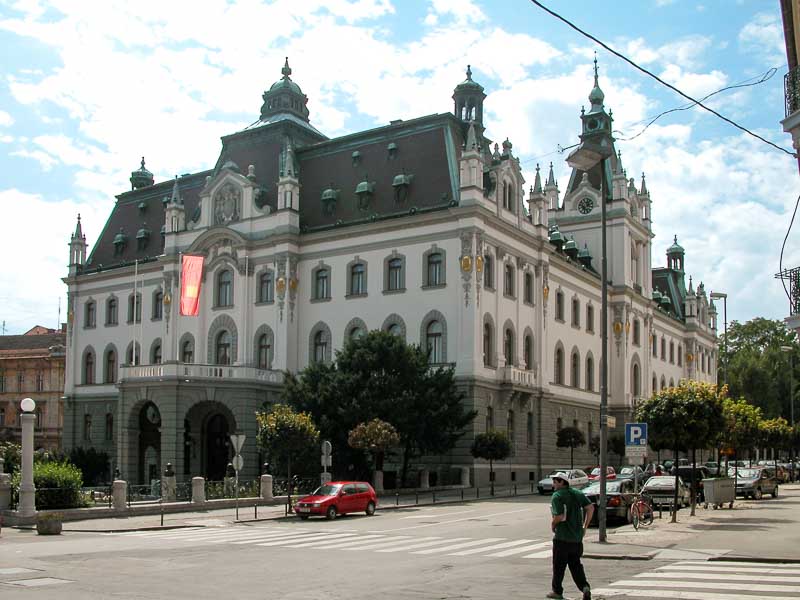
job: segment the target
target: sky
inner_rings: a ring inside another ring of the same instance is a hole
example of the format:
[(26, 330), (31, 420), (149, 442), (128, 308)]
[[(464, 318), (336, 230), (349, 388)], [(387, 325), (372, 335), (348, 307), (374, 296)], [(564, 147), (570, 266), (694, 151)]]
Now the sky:
[[(544, 169), (552, 161), (560, 189), (565, 191), (570, 172), (559, 149), (576, 144), (580, 130), (579, 114), (592, 86), (592, 61), (596, 50), (606, 108), (613, 110), (617, 143), (630, 178), (645, 175), (653, 203), (653, 266), (666, 266), (665, 252), (675, 234), (686, 251), (685, 270), (709, 290), (727, 293), (727, 321), (786, 317), (790, 305), (778, 279), (779, 255), (798, 196), (798, 167), (795, 159), (696, 107), (668, 113), (646, 128), (647, 122), (664, 111), (687, 107), (687, 101), (526, 0), (254, 0), (154, 1), (0, 0), (0, 205), (3, 226), (0, 238), (0, 316), (6, 334), (21, 334), (36, 324), (53, 327), (65, 319), (68, 242), (79, 212), (90, 250), (110, 215), (116, 195), (131, 189), (128, 179), (143, 155), (157, 182), (213, 167), (221, 148), (220, 137), (243, 129), (258, 119), (263, 93), (277, 79), (288, 55), (294, 78), (309, 98), (310, 123), (331, 138), (405, 119), (452, 110), (452, 92), (471, 63), (474, 79), (485, 87), (484, 120), (490, 139), (510, 139), (530, 185), (538, 162)], [(624, 1), (542, 0), (545, 5), (692, 97), (699, 98), (729, 86), (755, 82), (777, 69), (764, 83), (719, 92), (707, 104), (736, 123), (791, 151), (791, 140), (779, 124), (784, 115), (783, 76), (787, 70), (778, 0), (630, 0)], [(798, 223), (788, 236), (783, 268), (800, 265)]]

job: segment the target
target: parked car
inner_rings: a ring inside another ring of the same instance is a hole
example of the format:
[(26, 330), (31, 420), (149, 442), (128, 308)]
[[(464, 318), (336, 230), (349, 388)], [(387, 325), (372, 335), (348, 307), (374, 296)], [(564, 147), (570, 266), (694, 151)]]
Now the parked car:
[[(630, 507), (633, 502), (634, 496), (634, 481), (631, 479), (619, 479), (612, 481), (608, 481), (606, 485), (606, 514), (608, 519), (618, 519), (627, 521), (629, 518)], [(600, 481), (595, 481), (582, 491), (595, 506), (599, 506), (600, 486)], [(597, 523), (597, 510), (593, 518), (593, 523)]]
[[(649, 495), (652, 499), (654, 506), (665, 505), (671, 505), (674, 499), (675, 481), (675, 476), (668, 475), (664, 476), (655, 476), (650, 478), (645, 484), (642, 489), (642, 493)], [(678, 507), (690, 505), (690, 494), (689, 489), (680, 477), (678, 477)]]
[(772, 470), (762, 467), (757, 467), (753, 468), (739, 468), (736, 472), (736, 496), (752, 497), (757, 500), (762, 498), (763, 494), (771, 494), (773, 498), (778, 496), (778, 482)]
[(704, 465), (710, 473), (712, 477), (716, 476), (721, 467), (720, 463), (713, 461), (706, 461)]
[(625, 466), (621, 467), (619, 472), (615, 475), (617, 480), (624, 479), (637, 480), (640, 486), (649, 477), (641, 467), (637, 465), (638, 466)]
[(299, 499), (295, 507), (295, 512), (300, 519), (305, 520), (312, 516), (324, 516), (331, 521), (338, 515), (350, 513), (363, 512), (368, 516), (373, 516), (378, 505), (378, 498), (370, 483), (351, 481), (339, 481), (325, 484), (321, 486), (311, 494)]
[[(599, 480), (601, 471), (599, 467), (594, 467), (588, 477), (590, 481)], [(612, 479), (616, 479), (616, 473), (614, 468), (610, 466), (607, 466), (606, 477), (607, 480)]]
[(646, 465), (644, 470), (648, 478), (655, 475), (661, 475), (668, 474), (664, 466), (658, 463), (650, 463)]
[(694, 490), (697, 502), (704, 502), (704, 493), (702, 480), (712, 476), (707, 468), (702, 466), (693, 467), (688, 465), (686, 466), (678, 466), (678, 474), (680, 477), (691, 490), (692, 474), (694, 470)]
[(570, 469), (566, 468), (553, 470), (547, 477), (538, 482), (538, 490), (540, 494), (553, 493), (553, 487), (552, 476), (558, 473), (565, 473), (568, 475), (568, 479), (570, 486), (579, 489), (585, 487), (589, 482), (589, 478), (583, 470), (577, 469)]

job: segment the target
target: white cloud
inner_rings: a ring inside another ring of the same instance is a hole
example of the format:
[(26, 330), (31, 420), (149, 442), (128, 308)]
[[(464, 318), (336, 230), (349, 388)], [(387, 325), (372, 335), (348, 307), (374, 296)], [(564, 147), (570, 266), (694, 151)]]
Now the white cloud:
[(704, 63), (703, 54), (711, 47), (712, 41), (710, 37), (698, 35), (690, 35), (678, 39), (662, 46), (658, 48), (658, 53), (664, 61), (672, 64), (679, 65), (685, 69), (695, 69), (700, 67)]
[(7, 127), (13, 124), (14, 120), (10, 114), (4, 111), (0, 110), (0, 127)]
[(470, 24), (477, 24), (488, 20), (485, 14), (476, 3), (470, 0), (431, 0), (428, 16), (431, 22), (426, 24), (435, 24), (439, 22), (440, 18), (446, 16), (452, 18), (458, 23), (463, 25)]
[(30, 150), (20, 149), (10, 153), (11, 156), (15, 156), (23, 158), (29, 158), (39, 163), (43, 171), (50, 171), (59, 161), (51, 155), (43, 151), (37, 150)]
[(687, 72), (681, 69), (678, 65), (673, 64), (668, 66), (660, 75), (661, 78), (670, 83), (689, 96), (699, 99), (704, 96), (723, 87), (727, 84), (728, 80), (727, 76), (719, 70), (714, 70), (708, 73), (699, 73)]
[(763, 13), (757, 15), (740, 30), (738, 40), (743, 50), (760, 54), (773, 66), (783, 65), (786, 61), (785, 46), (783, 28), (776, 11), (775, 13)]

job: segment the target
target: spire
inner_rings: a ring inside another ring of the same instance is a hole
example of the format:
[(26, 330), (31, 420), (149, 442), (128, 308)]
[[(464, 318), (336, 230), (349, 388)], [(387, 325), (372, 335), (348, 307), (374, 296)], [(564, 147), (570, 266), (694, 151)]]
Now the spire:
[(646, 186), (645, 175), (643, 171), (642, 175), (641, 184), (640, 194), (643, 195), (647, 195), (648, 193)]
[(183, 204), (182, 199), (180, 195), (180, 192), (178, 180), (178, 176), (176, 174), (175, 178), (171, 198), (171, 203), (179, 205)]
[(297, 178), (295, 158), (291, 139), (287, 138), (285, 149), (283, 176)]
[(688, 294), (694, 294), (692, 278), (691, 274), (689, 278), (689, 283)]
[(624, 175), (624, 170), (622, 161), (621, 156), (621, 151), (617, 151), (617, 165), (616, 174), (619, 175)]
[(466, 142), (465, 147), (465, 151), (470, 152), (475, 152), (479, 151), (479, 147), (477, 142), (477, 138), (475, 128), (475, 121), (471, 119), (470, 123)]
[(546, 187), (556, 187), (556, 184), (554, 176), (553, 167), (553, 163), (551, 162), (550, 164), (548, 177), (546, 183)]
[(83, 238), (84, 238), (84, 236), (82, 230), (80, 213), (77, 216), (77, 222), (75, 231), (72, 237), (74, 241), (75, 240), (79, 240)]
[(292, 72), (292, 70), (289, 65), (288, 61), (288, 57), (289, 56), (285, 57), (285, 62), (284, 66), (281, 71), (283, 77), (281, 78), (285, 81), (290, 79), (289, 75), (290, 76)]
[(604, 94), (599, 86), (598, 75), (598, 64), (595, 52), (594, 63), (594, 86), (590, 93), (588, 98), (592, 106), (590, 112), (594, 112), (596, 110), (602, 110), (604, 98)]
[(536, 171), (534, 184), (533, 189), (533, 193), (542, 193), (542, 187), (540, 173), (540, 168), (538, 162), (536, 166)]

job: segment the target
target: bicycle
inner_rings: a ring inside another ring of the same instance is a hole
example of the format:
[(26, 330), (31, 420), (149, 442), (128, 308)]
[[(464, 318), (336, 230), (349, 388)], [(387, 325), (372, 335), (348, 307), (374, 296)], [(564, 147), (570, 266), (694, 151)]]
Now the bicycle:
[(634, 496), (634, 500), (630, 508), (630, 521), (636, 531), (641, 526), (648, 526), (652, 524), (654, 520), (654, 512), (651, 499), (646, 495), (639, 493)]

